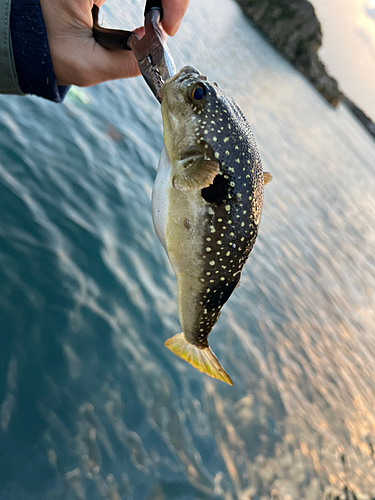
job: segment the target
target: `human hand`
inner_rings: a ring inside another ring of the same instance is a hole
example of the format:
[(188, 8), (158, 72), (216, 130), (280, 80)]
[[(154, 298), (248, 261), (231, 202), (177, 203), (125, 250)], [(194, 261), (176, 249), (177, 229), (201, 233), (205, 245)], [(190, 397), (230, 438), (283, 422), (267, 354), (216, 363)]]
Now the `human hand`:
[(188, 7), (189, 0), (162, 0), (163, 14), (162, 26), (166, 33), (170, 36), (174, 36), (178, 30), (181, 23), (183, 17)]
[[(95, 0), (40, 0), (43, 15), (46, 26), (52, 62), (57, 84), (64, 85), (91, 86), (109, 80), (138, 76), (140, 73), (137, 62), (132, 52), (124, 50), (112, 51), (104, 48), (97, 43), (93, 37), (92, 29), (93, 25), (91, 11)], [(189, 0), (162, 0), (163, 12), (162, 26), (168, 35), (173, 36), (177, 31), (188, 6)], [(144, 33), (144, 28), (138, 28), (135, 32), (141, 38)], [(96, 0), (95, 4), (100, 8), (106, 0)]]

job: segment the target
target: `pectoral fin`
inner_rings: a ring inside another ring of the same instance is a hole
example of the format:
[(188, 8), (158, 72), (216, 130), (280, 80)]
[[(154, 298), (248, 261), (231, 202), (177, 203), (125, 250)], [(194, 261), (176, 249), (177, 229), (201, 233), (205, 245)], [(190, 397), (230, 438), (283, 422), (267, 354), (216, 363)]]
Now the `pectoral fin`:
[(233, 384), (232, 380), (222, 367), (215, 355), (209, 347), (202, 349), (200, 349), (186, 341), (184, 333), (180, 333), (172, 337), (165, 342), (165, 346), (178, 356), (188, 362), (194, 367), (212, 377), (227, 383), (232, 386)]
[(272, 181), (273, 177), (269, 172), (263, 172), (264, 181), (264, 185), (265, 185)]
[(173, 187), (181, 191), (198, 190), (205, 188), (211, 185), (214, 179), (220, 170), (220, 165), (218, 161), (201, 158), (190, 158), (180, 162), (177, 173), (173, 176), (172, 181)]

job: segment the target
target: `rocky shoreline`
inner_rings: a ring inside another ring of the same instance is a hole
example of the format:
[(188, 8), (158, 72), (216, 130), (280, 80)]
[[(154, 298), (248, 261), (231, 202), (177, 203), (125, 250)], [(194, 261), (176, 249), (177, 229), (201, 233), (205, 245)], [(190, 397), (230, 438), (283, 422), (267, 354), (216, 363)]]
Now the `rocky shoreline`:
[(375, 140), (375, 125), (373, 121), (359, 108), (350, 100), (344, 95), (342, 99), (342, 101), (349, 109), (354, 115), (364, 126), (372, 136)]
[(332, 106), (336, 107), (342, 101), (375, 139), (375, 126), (371, 119), (340, 91), (337, 81), (328, 74), (324, 65), (319, 58), (317, 52), (322, 44), (322, 32), (320, 23), (316, 15), (314, 8), (308, 0), (236, 0), (246, 15), (255, 27), (259, 29), (268, 39), (315, 87)]

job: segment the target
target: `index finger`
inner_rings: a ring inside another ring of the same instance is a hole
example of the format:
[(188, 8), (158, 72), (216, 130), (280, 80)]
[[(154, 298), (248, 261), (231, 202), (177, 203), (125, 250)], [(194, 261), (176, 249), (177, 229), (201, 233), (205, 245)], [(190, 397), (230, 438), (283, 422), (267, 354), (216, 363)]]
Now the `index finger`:
[(164, 29), (169, 36), (174, 36), (178, 30), (182, 19), (188, 7), (189, 0), (162, 0), (163, 14), (162, 25)]

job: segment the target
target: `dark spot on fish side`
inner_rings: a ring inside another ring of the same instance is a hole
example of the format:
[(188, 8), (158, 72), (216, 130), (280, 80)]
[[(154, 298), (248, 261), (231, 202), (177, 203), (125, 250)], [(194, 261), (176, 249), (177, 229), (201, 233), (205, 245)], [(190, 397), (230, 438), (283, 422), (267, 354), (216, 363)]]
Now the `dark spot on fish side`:
[(185, 218), (183, 222), (184, 227), (188, 230), (190, 229), (191, 225), (191, 224), (189, 220)]
[(201, 190), (201, 195), (206, 202), (211, 203), (215, 203), (216, 205), (220, 205), (228, 195), (228, 182), (223, 175), (217, 175), (214, 180), (212, 184), (208, 187)]

